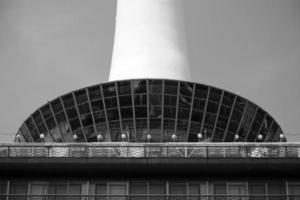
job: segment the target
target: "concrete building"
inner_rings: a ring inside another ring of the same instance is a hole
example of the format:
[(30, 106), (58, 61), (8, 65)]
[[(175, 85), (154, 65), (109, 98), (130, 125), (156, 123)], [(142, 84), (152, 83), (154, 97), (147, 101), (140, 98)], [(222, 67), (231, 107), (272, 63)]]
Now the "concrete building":
[(179, 200), (183, 199), (252, 200), (287, 200), (300, 199), (300, 181), (299, 177), (300, 157), (300, 144), (287, 142), (281, 127), (271, 115), (258, 105), (238, 95), (222, 89), (207, 85), (191, 82), (182, 13), (182, 0), (118, 0), (115, 40), (111, 71), (109, 81), (77, 90), (56, 98), (37, 109), (22, 124), (16, 135), (14, 144), (0, 144), (0, 199), (108, 199), (119, 200), (132, 199)]

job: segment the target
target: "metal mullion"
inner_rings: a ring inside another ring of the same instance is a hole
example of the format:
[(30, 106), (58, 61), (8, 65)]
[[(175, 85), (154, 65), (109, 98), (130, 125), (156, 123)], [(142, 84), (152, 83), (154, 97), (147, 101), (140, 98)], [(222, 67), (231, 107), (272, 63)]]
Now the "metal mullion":
[(10, 180), (7, 180), (6, 187), (6, 198), (4, 199), (9, 200), (9, 198), (10, 192), (9, 194), (10, 188)]
[(175, 122), (175, 135), (177, 135), (177, 125), (178, 117), (179, 103), (180, 97), (179, 99), (180, 93), (180, 91), (181, 81), (178, 81), (178, 83), (177, 88), (178, 86), (177, 91), (177, 98), (176, 107)]
[(34, 127), (37, 131), (39, 134), (40, 136), (41, 134), (41, 133), (37, 127), (35, 120), (34, 121), (32, 114), (30, 117), (33, 123)]
[(214, 125), (214, 127), (212, 133), (212, 141), (214, 141), (214, 137), (217, 124), (219, 117), (220, 110), (222, 105), (222, 103), (224, 96), (224, 91), (222, 90), (221, 98), (220, 99), (217, 113), (216, 118)]
[[(268, 127), (267, 134), (268, 134), (272, 127), (275, 121), (273, 118), (272, 121), (269, 128)], [(272, 138), (272, 140), (273, 140), (273, 139)]]
[(147, 134), (150, 134), (150, 116), (149, 112), (150, 106), (149, 91), (150, 91), (149, 88), (149, 80), (146, 80), (146, 87), (147, 103)]
[[(119, 97), (118, 93), (118, 89), (117, 82), (115, 82), (116, 93), (117, 105), (118, 109), (119, 119), (120, 124), (121, 134), (123, 133), (122, 119), (120, 107)], [(125, 136), (127, 137), (127, 141), (129, 139), (130, 135)]]
[(97, 136), (97, 132), (96, 125), (94, 115), (92, 108), (90, 99), (89, 94), (89, 92), (87, 88), (84, 90), (86, 90), (87, 98), (88, 98), (88, 102), (90, 110), (90, 111), (92, 118), (93, 123), (94, 131), (96, 134)]
[(80, 121), (80, 127), (81, 125), (83, 135), (86, 143), (87, 141), (87, 140), (83, 125), (81, 120), (79, 111), (78, 106), (78, 105), (74, 92), (72, 92), (72, 96), (75, 103), (75, 106), (74, 106), (77, 112), (79, 123)]
[[(71, 132), (72, 136), (74, 135), (71, 125), (69, 119), (67, 115), (66, 109), (64, 105), (63, 101), (61, 97), (59, 97), (60, 102), (62, 106), (65, 117), (67, 122), (69, 126), (69, 128)], [(73, 137), (72, 138), (73, 141)]]
[(137, 141), (136, 132), (136, 124), (135, 109), (134, 97), (133, 86), (133, 82), (131, 79), (130, 84), (131, 92), (132, 104), (133, 118), (134, 133), (135, 141)]
[(289, 194), (289, 188), (288, 181), (289, 180), (285, 179), (285, 183), (286, 193), (287, 200), (289, 200), (290, 199)]
[(25, 127), (27, 130), (29, 134), (32, 139), (33, 142), (35, 142), (37, 141), (34, 141), (34, 137), (33, 137), (31, 132), (27, 124), (25, 123), (27, 122), (22, 123), (26, 126)]
[(246, 111), (248, 107), (249, 102), (247, 100), (243, 111), (242, 116), (240, 121), (236, 132), (234, 133), (237, 134), (238, 134), (238, 132), (240, 129), (243, 122), (243, 120), (245, 116)]
[(165, 80), (163, 80), (162, 83), (162, 100), (161, 115), (161, 143), (163, 140), (163, 134), (164, 118), (164, 105), (165, 93), (164, 95), (165, 91)]
[[(49, 107), (54, 119), (55, 123), (56, 126), (62, 138), (65, 140), (65, 139), (58, 125), (58, 124), (54, 111), (52, 106), (50, 102), (48, 102)], [(40, 113), (43, 119), (46, 120), (44, 118), (40, 109)], [(45, 121), (46, 127), (47, 129), (47, 126), (46, 121)]]
[[(263, 126), (264, 121), (266, 118), (267, 117), (267, 113), (266, 112), (261, 123), (260, 127), (258, 131), (258, 135), (257, 133), (258, 136), (259, 134), (260, 133)], [(257, 137), (256, 137), (254, 142), (258, 141), (257, 140)]]
[(106, 122), (107, 126), (107, 130), (109, 134), (110, 139), (111, 141), (111, 134), (109, 124), (109, 120), (108, 119), (106, 107), (105, 98), (104, 98), (102, 85), (99, 85), (101, 94), (102, 101), (103, 103), (103, 107), (105, 115), (106, 120), (107, 124)]
[(232, 105), (232, 108), (230, 114), (228, 118), (228, 121), (225, 129), (223, 139), (222, 141), (223, 143), (226, 139), (227, 134), (230, 122), (231, 122), (231, 120), (233, 112), (234, 109), (236, 104), (237, 96), (235, 96), (234, 101)]
[[(204, 124), (206, 116), (206, 112), (209, 99), (209, 98), (211, 87), (208, 87), (207, 95), (205, 105), (205, 107), (203, 111), (203, 118), (202, 119), (200, 132), (202, 132), (204, 127)], [(206, 137), (206, 134), (203, 136)], [(205, 140), (208, 138), (204, 138)]]
[(250, 124), (249, 129), (247, 132), (247, 134), (244, 141), (246, 142), (248, 138), (250, 133), (255, 120), (259, 107), (257, 107), (253, 116), (253, 118)]
[(196, 84), (194, 82), (193, 85), (193, 90), (191, 102), (189, 117), (188, 123), (188, 127), (186, 137), (186, 142), (188, 141), (189, 131), (190, 131), (191, 121), (193, 109), (193, 107), (195, 95)]

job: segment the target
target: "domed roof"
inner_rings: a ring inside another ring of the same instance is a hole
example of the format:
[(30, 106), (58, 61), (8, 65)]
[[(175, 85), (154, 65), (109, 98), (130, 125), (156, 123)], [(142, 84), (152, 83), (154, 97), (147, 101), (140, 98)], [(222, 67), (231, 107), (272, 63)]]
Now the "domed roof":
[(80, 89), (61, 96), (45, 104), (27, 118), (18, 131), (15, 141), (32, 142), (72, 142), (96, 142), (97, 138), (107, 142), (116, 142), (124, 140), (131, 142), (169, 142), (175, 140), (181, 142), (195, 142), (201, 140), (212, 142), (231, 142), (237, 140), (241, 142), (254, 142), (259, 141), (270, 142), (279, 141), (282, 130), (277, 122), (265, 111), (257, 105), (246, 99), (230, 92), (217, 88), (197, 83), (173, 80), (142, 79), (140, 80), (127, 80), (103, 83)]

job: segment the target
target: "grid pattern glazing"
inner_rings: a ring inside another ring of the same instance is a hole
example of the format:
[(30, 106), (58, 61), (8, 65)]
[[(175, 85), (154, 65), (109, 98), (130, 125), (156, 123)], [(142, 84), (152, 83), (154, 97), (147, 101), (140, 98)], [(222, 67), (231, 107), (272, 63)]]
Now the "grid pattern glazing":
[[(137, 142), (170, 142), (175, 140), (179, 142), (194, 142), (198, 141), (217, 142), (230, 142), (234, 141), (245, 142), (270, 142), (279, 141), (282, 131), (279, 125), (270, 115), (257, 105), (235, 94), (214, 87), (196, 83), (172, 80), (163, 80), (144, 79), (140, 80), (129, 80), (114, 82), (110, 82), (81, 89), (62, 96), (48, 103), (37, 110), (23, 123), (18, 132), (16, 141), (25, 142), (93, 142), (99, 140), (99, 134), (101, 141), (112, 142), (124, 141)], [(258, 135), (262, 135), (262, 139), (258, 140)]]
[(212, 180), (199, 179), (189, 180), (145, 180), (141, 179), (135, 180), (98, 180), (100, 179), (88, 180), (19, 180), (11, 179), (13, 180), (0, 180), (0, 199), (19, 200), (42, 200), (46, 199), (53, 200), (68, 200), (66, 199), (79, 200), (86, 199), (93, 200), (106, 200), (104, 199), (121, 200), (144, 200), (148, 199), (155, 200), (162, 200), (166, 199), (177, 200), (187, 199), (198, 200), (277, 200), (300, 200), (300, 184), (299, 180), (283, 180), (279, 179), (269, 180), (224, 180), (220, 179)]

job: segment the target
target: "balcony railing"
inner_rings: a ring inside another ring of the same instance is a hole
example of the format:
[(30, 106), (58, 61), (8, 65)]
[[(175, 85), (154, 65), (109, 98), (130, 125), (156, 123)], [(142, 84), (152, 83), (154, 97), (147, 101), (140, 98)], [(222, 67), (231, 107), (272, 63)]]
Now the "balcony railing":
[(220, 143), (70, 143), (61, 144), (63, 143), (25, 143), (23, 144), (17, 143), (15, 144), (0, 144), (0, 158), (7, 157), (45, 157), (49, 158), (66, 157), (87, 157), (91, 158), (95, 157), (112, 158), (300, 158), (300, 143)]

